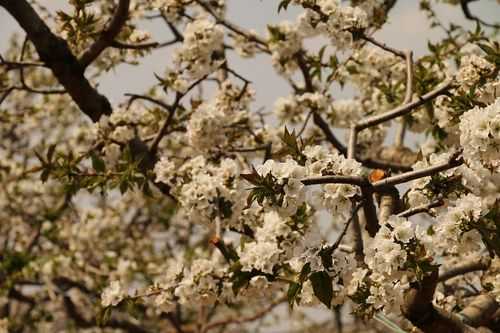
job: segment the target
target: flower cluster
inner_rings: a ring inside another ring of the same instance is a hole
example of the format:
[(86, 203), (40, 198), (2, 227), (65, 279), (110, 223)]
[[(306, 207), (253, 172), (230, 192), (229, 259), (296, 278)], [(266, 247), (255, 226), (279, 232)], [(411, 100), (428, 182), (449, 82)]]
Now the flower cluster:
[(317, 1), (315, 6), (308, 0), (293, 1), (307, 9), (299, 18), (300, 31), (304, 31), (305, 35), (312, 35), (323, 34), (329, 37), (334, 45), (341, 50), (351, 46), (354, 40), (353, 33), (361, 32), (368, 27), (368, 20), (367, 13), (359, 7), (354, 7), (341, 5), (339, 0), (323, 0)]
[(468, 55), (462, 58), (459, 70), (456, 76), (456, 80), (465, 91), (479, 83), (483, 79), (493, 73), (495, 66), (488, 61), (484, 58), (478, 55), (472, 54), (473, 55)]
[[(451, 169), (434, 176), (434, 178), (429, 176), (420, 178), (412, 181), (410, 189), (407, 196), (409, 204), (412, 206), (418, 206), (428, 204), (436, 195), (445, 196), (452, 194), (457, 194), (455, 193), (447, 193), (443, 190), (436, 194), (433, 184), (437, 182), (441, 182), (458, 172), (454, 169)], [(415, 163), (412, 167), (415, 171), (424, 169), (429, 167), (448, 162), (453, 154), (452, 150), (441, 153), (432, 153), (425, 158)]]
[(184, 34), (184, 39), (182, 47), (175, 52), (174, 59), (174, 64), (177, 66), (175, 72), (170, 72), (167, 76), (167, 80), (170, 80), (173, 88), (178, 91), (183, 92), (187, 89), (190, 83), (199, 79), (212, 72), (220, 66), (224, 61), (222, 57), (222, 51), (224, 35), (223, 29), (218, 25), (203, 17), (200, 17), (195, 20), (187, 24)]
[(300, 165), (295, 160), (289, 159), (284, 162), (277, 162), (273, 160), (267, 160), (264, 164), (257, 167), (256, 170), (262, 177), (272, 176), (274, 183), (283, 191), (281, 200), (277, 202), (269, 201), (265, 202), (269, 204), (279, 204), (278, 208), (281, 214), (288, 216), (293, 215), (305, 200), (305, 187), (301, 181), (306, 176), (306, 168)]
[(112, 281), (108, 287), (104, 289), (101, 295), (101, 302), (102, 306), (106, 307), (111, 306), (115, 306), (124, 299), (126, 293), (125, 292), (120, 282), (120, 281), (115, 280), (117, 281)]
[[(308, 175), (313, 176), (341, 175), (352, 176), (360, 176), (363, 172), (360, 163), (352, 159), (348, 159), (336, 152), (330, 152), (325, 148), (321, 146), (307, 146), (304, 152), (307, 158), (306, 166), (308, 171)], [(345, 218), (349, 215), (352, 204), (351, 199), (360, 193), (358, 187), (348, 184), (337, 184), (334, 183), (330, 184), (322, 185), (322, 190), (315, 193), (315, 204), (321, 207), (327, 208), (333, 215)]]
[(216, 218), (227, 223), (233, 223), (238, 217), (244, 203), (244, 194), (241, 182), (239, 179), (240, 167), (237, 162), (231, 159), (222, 159), (219, 164), (211, 164), (201, 155), (200, 155), (182, 164), (179, 168), (175, 166), (175, 162), (168, 158), (164, 157), (155, 165), (156, 180), (166, 183), (173, 187), (173, 192), (177, 197), (182, 206), (182, 208), (192, 221), (196, 221), (203, 224), (213, 224)]
[(328, 108), (329, 98), (323, 94), (315, 93), (306, 93), (298, 96), (294, 95), (286, 97), (281, 97), (275, 102), (274, 109), (275, 114), (281, 121), (286, 122), (297, 123), (302, 122), (307, 114), (311, 112), (323, 112)]
[(404, 292), (417, 277), (418, 273), (426, 273), (413, 268), (423, 263), (428, 263), (429, 259), (425, 257), (425, 253), (419, 244), (412, 225), (408, 220), (393, 215), (386, 221), (372, 241), (365, 258), (367, 268), (358, 268), (349, 284), (349, 295), (359, 306), (358, 311), (365, 315), (381, 310), (388, 313), (393, 312), (399, 312), (403, 301)]
[(464, 150), (463, 154), (466, 160), (471, 163), (475, 161), (479, 161), (484, 165), (492, 169), (500, 170), (500, 140), (500, 97), (494, 103), (484, 108), (477, 107), (464, 113), (460, 118), (460, 143)]
[(441, 245), (444, 251), (455, 253), (463, 253), (480, 250), (481, 238), (479, 231), (475, 229), (483, 215), (488, 211), (482, 199), (472, 194), (468, 194), (455, 201), (453, 205), (448, 207), (447, 211), (438, 217), (439, 222), (436, 228), (436, 233), (441, 240)]
[(225, 81), (221, 86), (215, 97), (211, 101), (203, 103), (197, 108), (187, 124), (187, 138), (190, 145), (197, 151), (208, 151), (225, 148), (234, 142), (235, 138), (242, 135), (240, 130), (233, 128), (237, 124), (243, 125), (248, 122), (249, 115), (247, 109), (253, 97), (253, 92), (245, 88), (240, 89), (229, 81)]
[(286, 21), (274, 26), (268, 26), (268, 42), (269, 48), (272, 53), (272, 63), (274, 68), (281, 74), (285, 76), (290, 76), (299, 68), (294, 58), (302, 47), (302, 37), (297, 27), (288, 21)]

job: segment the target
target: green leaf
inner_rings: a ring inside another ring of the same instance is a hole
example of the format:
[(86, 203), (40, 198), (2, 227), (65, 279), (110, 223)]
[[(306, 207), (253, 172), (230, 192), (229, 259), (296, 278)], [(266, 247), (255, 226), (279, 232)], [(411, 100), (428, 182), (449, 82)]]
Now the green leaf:
[(286, 146), (285, 149), (285, 153), (290, 154), (300, 165), (305, 165), (306, 157), (302, 152), (303, 148), (303, 144), (299, 139), (294, 130), (290, 133), (285, 126), (284, 134), (281, 138), (283, 142)]
[(127, 190), (129, 188), (129, 184), (127, 180), (125, 180), (121, 182), (119, 186), (120, 192), (122, 194), (124, 194)]
[(253, 166), (252, 167), (252, 172), (248, 174), (240, 174), (241, 177), (250, 183), (254, 185), (259, 185), (261, 182), (261, 178), (262, 178), (257, 172)]
[(330, 269), (333, 265), (333, 260), (332, 255), (335, 249), (333, 246), (326, 246), (320, 250), (319, 255), (321, 258), (323, 267), (327, 270), (331, 270)]
[(303, 267), (300, 273), (299, 278), (300, 283), (302, 283), (308, 278), (309, 274), (311, 271), (310, 267), (310, 263), (306, 263)]
[(494, 55), (498, 54), (498, 52), (494, 50), (494, 49), (487, 45), (483, 43), (478, 43), (477, 45), (486, 53), (489, 55)]
[(233, 244), (226, 244), (222, 239), (216, 238), (211, 241), (211, 242), (221, 253), (228, 262), (236, 262), (240, 259), (236, 251), (232, 245)]
[(137, 303), (135, 299), (129, 298), (128, 298), (124, 300), (124, 305), (126, 310), (128, 314), (137, 319), (140, 315), (140, 310)]
[(296, 299), (300, 292), (302, 288), (301, 284), (297, 283), (293, 282), (295, 283), (290, 283), (287, 294), (288, 302), (290, 307), (293, 308), (293, 305), (296, 301)]
[(40, 178), (44, 184), (48, 179), (50, 174), (50, 170), (51, 169), (47, 168), (43, 170), (41, 174)]
[(96, 321), (97, 325), (102, 327), (103, 326), (107, 324), (111, 316), (113, 308), (111, 307), (113, 306), (109, 306), (104, 308), (103, 308), (97, 313), (96, 317)]
[(47, 160), (50, 165), (51, 162), (55, 151), (56, 145), (57, 144), (52, 144), (54, 145), (49, 146), (47, 154)]
[(242, 271), (240, 270), (233, 273), (233, 277), (231, 279), (232, 283), (232, 287), (234, 295), (236, 296), (241, 288), (246, 287), (249, 283), (252, 277), (253, 277), (259, 274), (252, 274), (252, 272)]
[(5, 251), (0, 257), (1, 258), (0, 267), (0, 272), (7, 275), (17, 272), (23, 269), (30, 262), (30, 258), (28, 254), (21, 252), (17, 252)]
[(331, 308), (331, 301), (333, 297), (333, 293), (332, 280), (328, 273), (324, 271), (319, 272), (315, 272), (310, 275), (309, 280), (311, 281), (314, 293), (317, 298), (324, 304), (329, 308)]
[(95, 171), (101, 173), (105, 171), (105, 163), (103, 159), (102, 159), (94, 153), (92, 153), (91, 156), (92, 166)]

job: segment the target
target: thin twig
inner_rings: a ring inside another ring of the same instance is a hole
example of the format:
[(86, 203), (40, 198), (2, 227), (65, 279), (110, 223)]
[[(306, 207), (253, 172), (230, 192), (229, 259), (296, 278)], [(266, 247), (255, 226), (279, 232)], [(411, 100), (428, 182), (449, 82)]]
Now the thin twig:
[(267, 44), (265, 40), (251, 33), (246, 31), (242, 28), (231, 22), (219, 16), (205, 3), (201, 0), (195, 0), (195, 2), (210, 14), (214, 18), (217, 23), (222, 25), (233, 32), (242, 36), (251, 41), (255, 42), (261, 46), (259, 49), (266, 53), (270, 53)]
[(430, 209), (441, 206), (445, 202), (441, 199), (438, 199), (426, 204), (420, 205), (416, 207), (410, 208), (396, 215), (400, 217), (408, 218), (409, 217), (420, 213), (429, 212)]
[(405, 58), (405, 52), (393, 48), (382, 42), (378, 41), (372, 37), (364, 34), (361, 37), (361, 38), (375, 45), (384, 50), (393, 54), (398, 57)]
[(203, 328), (202, 332), (205, 333), (211, 330), (220, 326), (225, 326), (233, 324), (242, 324), (248, 322), (254, 321), (264, 316), (273, 310), (277, 306), (281, 304), (288, 299), (284, 297), (272, 303), (261, 311), (259, 311), (253, 315), (247, 317), (233, 318), (226, 319), (218, 321), (208, 324)]
[(363, 200), (361, 200), (357, 205), (353, 207), (350, 218), (348, 219), (344, 225), (344, 227), (334, 244), (332, 246), (333, 250), (337, 249), (345, 236), (349, 227), (351, 223), (355, 218), (355, 216), (359, 210), (363, 205)]

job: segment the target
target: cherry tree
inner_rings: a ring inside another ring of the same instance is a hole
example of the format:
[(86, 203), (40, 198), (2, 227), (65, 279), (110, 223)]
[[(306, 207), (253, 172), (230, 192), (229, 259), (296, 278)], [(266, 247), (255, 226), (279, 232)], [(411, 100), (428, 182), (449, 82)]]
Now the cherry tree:
[[(417, 58), (411, 50), (399, 50), (373, 36), (389, 19), (396, 0), (277, 0), (275, 11), (297, 10), (296, 19), (268, 25), (265, 35), (238, 25), (227, 16), (225, 0), (70, 0), (69, 9), (53, 13), (35, 0), (0, 0), (0, 7), (18, 23), (23, 32), (10, 37), (8, 49), (0, 58), (0, 332), (213, 332), (250, 331), (286, 325), (285, 331), (499, 332), (500, 326), (500, 65), (499, 25), (476, 16), (467, 1), (420, 0), (420, 10), (426, 15), (431, 28), (442, 30), (444, 39), (428, 44), (427, 54)], [(123, 64), (142, 65), (149, 52), (168, 47), (173, 57), (146, 92), (134, 91), (115, 103), (98, 91), (101, 77)], [(253, 84), (230, 59), (262, 57), (289, 86), (289, 93), (260, 109), (254, 94), (263, 88)], [(474, 30), (443, 22), (435, 4), (445, 1), (475, 24)], [(156, 41), (142, 28), (145, 22), (163, 23), (172, 39)], [(343, 88), (355, 91), (350, 99), (337, 97)], [(407, 143), (419, 137), (418, 149)], [(312, 39), (322, 47), (309, 47)]]

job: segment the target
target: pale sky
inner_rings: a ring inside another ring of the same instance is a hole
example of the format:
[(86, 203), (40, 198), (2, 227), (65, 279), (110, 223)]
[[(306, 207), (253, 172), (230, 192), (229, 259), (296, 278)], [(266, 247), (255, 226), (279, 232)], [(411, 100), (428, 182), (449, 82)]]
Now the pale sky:
[[(437, 30), (430, 31), (424, 14), (418, 10), (419, 0), (399, 0), (395, 8), (391, 11), (389, 22), (375, 37), (396, 48), (413, 50), (417, 57), (425, 53), (428, 40), (437, 40), (442, 34)], [(129, 92), (142, 93), (154, 82), (153, 73), (163, 73), (169, 63), (170, 55), (174, 48), (170, 47), (155, 51), (144, 59), (140, 66), (121, 65), (114, 71), (104, 76), (99, 79), (99, 90), (115, 103), (122, 102), (124, 98), (123, 94)], [(229, 54), (229, 60), (233, 67), (253, 82), (256, 93), (255, 109), (263, 106), (269, 110), (277, 97), (287, 95), (290, 91), (288, 84), (272, 70), (269, 56), (265, 55), (249, 60), (244, 60), (236, 56)], [(294, 20), (299, 10), (291, 5), (288, 11), (277, 14), (278, 0), (228, 0), (228, 17), (234, 22), (248, 29), (254, 29), (263, 35), (266, 30), (266, 24), (278, 22), (284, 20)], [(481, 0), (470, 4), (472, 11), (486, 20), (492, 22), (500, 17), (500, 7), (496, 0)], [(5, 50), (8, 38), (13, 31), (19, 31), (19, 27), (4, 10), (0, 8), (0, 52)], [(438, 12), (445, 21), (452, 22), (474, 28), (474, 23), (465, 20), (458, 6), (438, 5)], [(171, 38), (169, 31), (159, 20), (156, 24), (147, 23), (143, 28), (149, 30), (157, 41), (165, 41)], [(68, 0), (43, 0), (39, 2), (51, 9), (60, 9), (67, 5)], [(349, 95), (351, 92), (331, 91), (333, 98)]]
[[(427, 53), (427, 41), (437, 41), (445, 34), (438, 29), (430, 30), (425, 14), (419, 10), (419, 0), (399, 0), (390, 13), (389, 22), (375, 34), (375, 38), (395, 48), (413, 50), (416, 58)], [(145, 93), (155, 82), (154, 73), (163, 74), (170, 63), (172, 51), (178, 46), (173, 46), (156, 50), (141, 60), (140, 66), (122, 65), (98, 79), (98, 90), (103, 94), (115, 105), (126, 101), (125, 93)], [(272, 111), (276, 98), (290, 94), (291, 88), (285, 80), (274, 72), (269, 55), (260, 55), (251, 59), (243, 59), (230, 50), (227, 54), (230, 66), (252, 82), (252, 86), (256, 93), (256, 100), (252, 107), (255, 110), (260, 109), (267, 112)], [(295, 6), (289, 6), (287, 11), (277, 12), (279, 0), (226, 0), (229, 20), (249, 30), (253, 29), (265, 37), (267, 25), (285, 20), (294, 21), (301, 9)], [(476, 26), (474, 22), (466, 20), (459, 6), (441, 4), (434, 7), (444, 24), (451, 22), (472, 29)], [(500, 16), (500, 6), (496, 0), (480, 0), (470, 3), (471, 12), (489, 22), (496, 22)], [(0, 52), (5, 51), (10, 34), (21, 31), (16, 22), (0, 7)], [(171, 40), (172, 36), (169, 30), (161, 20), (146, 22), (140, 28), (149, 31), (155, 41), (161, 42)], [(51, 10), (69, 9), (68, 0), (39, 0), (39, 2)], [(334, 99), (350, 98), (354, 92), (348, 87), (342, 91), (338, 86), (333, 86), (330, 93)], [(411, 147), (417, 147), (422, 139), (419, 135), (410, 135), (406, 143)], [(316, 49), (322, 46), (317, 39), (306, 44)], [(390, 130), (385, 142), (391, 142), (394, 132)], [(339, 138), (343, 139), (343, 130), (337, 130)]]

